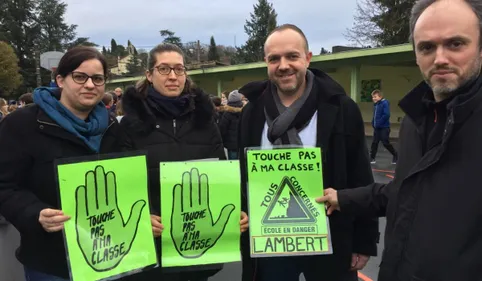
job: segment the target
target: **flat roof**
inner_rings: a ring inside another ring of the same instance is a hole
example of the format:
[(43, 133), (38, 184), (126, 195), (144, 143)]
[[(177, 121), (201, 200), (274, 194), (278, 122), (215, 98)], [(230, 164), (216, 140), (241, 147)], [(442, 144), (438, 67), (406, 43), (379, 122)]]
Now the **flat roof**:
[[(401, 54), (414, 52), (412, 44), (403, 44), (401, 45), (397, 45), (375, 48), (359, 49), (346, 51), (330, 54), (317, 55), (313, 56), (311, 61), (312, 63), (321, 62), (326, 62), (351, 59), (376, 56)], [(210, 68), (191, 70), (187, 72), (189, 76), (194, 76), (203, 74), (222, 73), (226, 72), (247, 70), (265, 68), (266, 66), (265, 62), (257, 62), (253, 63), (241, 64), (235, 65), (214, 67)], [(139, 76), (133, 77), (115, 79), (107, 82), (109, 84), (137, 81), (143, 78), (145, 76)]]

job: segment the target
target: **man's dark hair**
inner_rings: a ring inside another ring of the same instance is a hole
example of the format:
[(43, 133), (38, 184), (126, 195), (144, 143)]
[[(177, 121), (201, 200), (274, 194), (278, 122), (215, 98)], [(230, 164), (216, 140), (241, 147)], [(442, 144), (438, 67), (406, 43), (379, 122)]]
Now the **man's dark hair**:
[(309, 50), (309, 48), (308, 41), (305, 35), (301, 29), (300, 28), (293, 24), (284, 24), (277, 27), (270, 32), (267, 38), (269, 38), (273, 33), (282, 31), (287, 30), (292, 30), (296, 32), (301, 35), (305, 44), (305, 50), (308, 54)]
[(216, 96), (212, 96), (211, 99), (211, 100), (216, 107), (217, 107), (221, 106), (222, 101), (220, 97)]
[(105, 93), (103, 97), (102, 101), (105, 105), (109, 105), (113, 100), (112, 94), (108, 93)]
[(26, 93), (24, 94), (19, 97), (19, 101), (20, 101), (26, 104), (26, 105), (28, 104), (32, 104), (33, 102), (33, 94), (31, 93)]
[(113, 100), (114, 104), (118, 104), (117, 103), (119, 99), (116, 94), (115, 92), (112, 91), (108, 92), (108, 93), (112, 95)]
[[(422, 13), (430, 6), (440, 0), (418, 0), (414, 5), (411, 12), (410, 23), (410, 42), (414, 43), (414, 29), (417, 22)], [(472, 9), (475, 14), (479, 20), (479, 46), (482, 47), (482, 1), (478, 0), (464, 0)]]

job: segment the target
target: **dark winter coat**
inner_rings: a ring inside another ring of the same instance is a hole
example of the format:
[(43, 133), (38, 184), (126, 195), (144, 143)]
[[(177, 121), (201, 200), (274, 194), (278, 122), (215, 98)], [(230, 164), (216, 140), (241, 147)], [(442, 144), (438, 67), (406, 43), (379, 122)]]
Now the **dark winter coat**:
[(385, 99), (383, 99), (374, 104), (374, 111), (373, 115), (372, 124), (373, 128), (378, 129), (386, 128), (390, 128), (390, 112), (389, 101)]
[[(208, 95), (198, 89), (193, 92), (194, 100), (188, 113), (176, 119), (161, 117), (155, 114), (146, 101), (146, 98), (133, 87), (129, 87), (125, 92), (122, 99), (124, 114), (121, 124), (133, 145), (134, 149), (147, 151), (151, 214), (160, 214), (160, 185), (159, 162), (184, 161), (214, 158), (225, 159), (221, 136), (214, 120), (214, 107)], [(157, 268), (147, 272), (136, 275), (134, 280), (159, 280), (161, 268)], [(202, 272), (197, 272), (195, 276), (212, 275), (219, 270)], [(160, 245), (159, 238), (157, 244)]]
[(222, 118), (219, 124), (219, 128), (222, 136), (224, 147), (230, 150), (237, 150), (238, 148), (237, 140), (238, 136), (238, 125), (241, 114), (242, 108), (228, 106), (224, 106), (224, 113)]
[[(46, 208), (60, 209), (54, 163), (55, 159), (96, 155), (83, 141), (59, 126), (36, 105), (32, 105), (16, 111), (6, 116), (0, 123), (0, 212), (20, 233), (21, 239), (20, 246), (16, 253), (18, 260), (27, 267), (44, 273), (65, 278), (69, 278), (66, 254), (62, 232), (48, 233), (44, 230), (38, 220), (40, 211)], [(109, 126), (102, 139), (100, 153), (119, 152), (129, 147), (116, 120), (111, 118)]]
[[(338, 189), (349, 189), (374, 182), (372, 175), (365, 138), (363, 120), (359, 109), (355, 102), (346, 95), (342, 87), (327, 75), (319, 70), (309, 69), (315, 74), (314, 85), (318, 90), (317, 100), (318, 104), (317, 146), (322, 148), (323, 154), (323, 179), (325, 187), (334, 187)], [(330, 217), (330, 224), (332, 243), (334, 251), (333, 255), (304, 257), (310, 269), (327, 281), (357, 280), (355, 272), (350, 272), (351, 258), (353, 253), (375, 256), (377, 251), (378, 227), (377, 219), (356, 218), (339, 213)], [(261, 143), (261, 135), (266, 122), (263, 95), (272, 93), (267, 90), (268, 81), (251, 83), (249, 92), (242, 88), (240, 90), (250, 101), (243, 110), (239, 127), (239, 152), (242, 170), (243, 196), (243, 209), (247, 210), (246, 162), (243, 151), (247, 147), (259, 147)], [(242, 236), (243, 268), (243, 281), (255, 280), (256, 265), (257, 261), (249, 257), (249, 238), (247, 233)]]
[(447, 115), (437, 142), (430, 148), (424, 149), (428, 134), (426, 123), (434, 121), (432, 111), (423, 103), (424, 95), (433, 98), (433, 94), (427, 84), (423, 83), (417, 87), (402, 100), (399, 105), (406, 114), (401, 126), (399, 156), (394, 180), (386, 185), (375, 184), (349, 191), (340, 191), (338, 195), (341, 211), (345, 213), (386, 216), (385, 248), (379, 273), (378, 281), (471, 281), (482, 280), (482, 229), (481, 225), (482, 211), (482, 190), (480, 182), (480, 162), (482, 158), (482, 85), (482, 77), (473, 86), (460, 92), (447, 106)]

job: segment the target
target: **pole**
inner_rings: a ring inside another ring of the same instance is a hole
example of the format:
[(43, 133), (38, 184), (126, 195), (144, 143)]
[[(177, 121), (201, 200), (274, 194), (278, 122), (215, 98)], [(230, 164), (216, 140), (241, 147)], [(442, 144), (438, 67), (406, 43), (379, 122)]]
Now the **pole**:
[(35, 61), (36, 77), (37, 87), (40, 87), (42, 83), (41, 77), (40, 64), (40, 53), (38, 49), (35, 52)]
[(200, 56), (200, 40), (197, 40), (197, 60), (200, 64), (201, 61)]

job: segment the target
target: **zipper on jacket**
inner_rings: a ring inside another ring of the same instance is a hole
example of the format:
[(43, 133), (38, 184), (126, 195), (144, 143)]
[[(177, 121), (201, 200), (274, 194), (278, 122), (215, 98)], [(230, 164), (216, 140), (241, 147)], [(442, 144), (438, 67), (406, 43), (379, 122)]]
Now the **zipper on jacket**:
[(102, 134), (101, 137), (101, 139), (102, 141), (105, 134), (109, 129), (115, 122), (110, 122), (110, 123), (106, 129)]
[(375, 108), (374, 119), (373, 117), (374, 121), (374, 125), (373, 123), (374, 128), (378, 128), (376, 126), (377, 113), (378, 105), (375, 104)]
[(57, 124), (47, 122), (41, 121), (37, 119), (37, 121), (38, 123), (48, 125), (58, 127), (62, 127)]
[(173, 129), (175, 135), (176, 133), (176, 119), (173, 119)]

